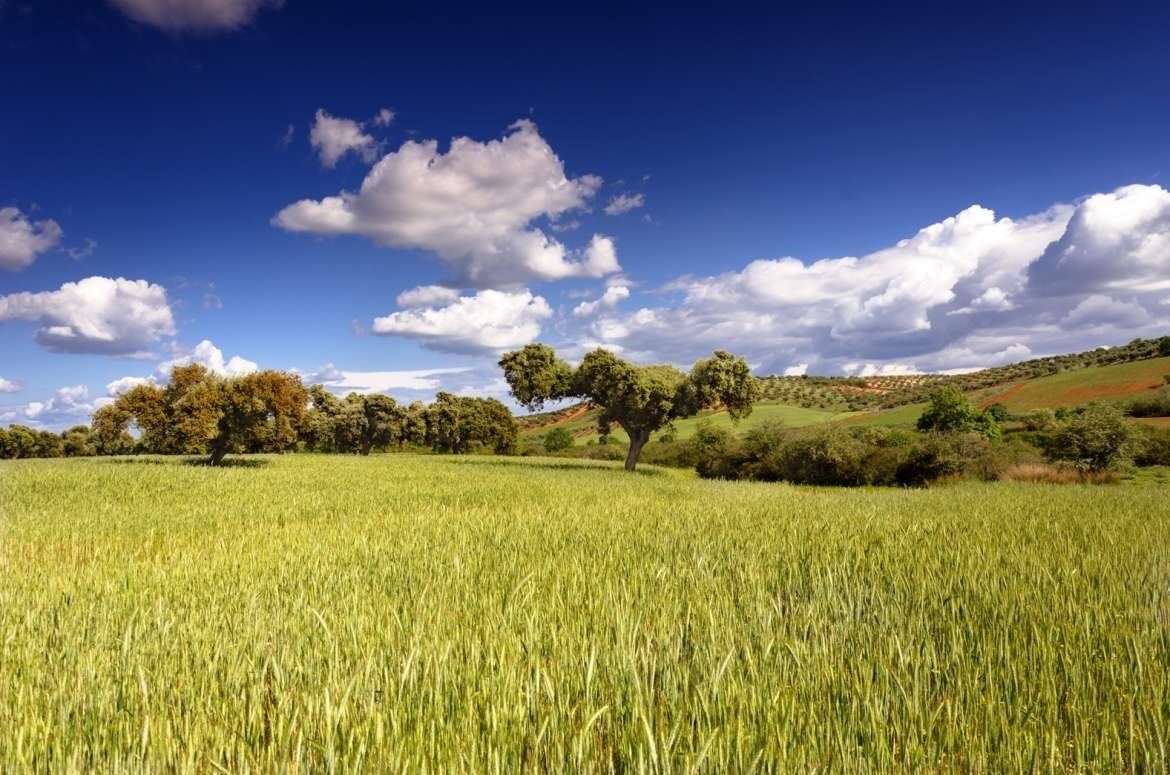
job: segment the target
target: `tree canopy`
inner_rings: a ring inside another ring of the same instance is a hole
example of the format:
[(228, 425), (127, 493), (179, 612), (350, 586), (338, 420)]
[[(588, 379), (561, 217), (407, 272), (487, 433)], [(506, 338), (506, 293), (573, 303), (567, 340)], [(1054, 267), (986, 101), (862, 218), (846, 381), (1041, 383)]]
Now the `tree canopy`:
[(992, 413), (980, 410), (972, 404), (958, 387), (948, 386), (935, 391), (930, 395), (930, 404), (917, 421), (918, 430), (942, 433), (971, 432), (978, 433), (989, 438), (998, 438), (1002, 432), (998, 423)]
[(704, 408), (723, 405), (734, 419), (746, 418), (760, 394), (760, 386), (744, 360), (724, 351), (716, 351), (711, 358), (698, 361), (687, 374), (671, 365), (635, 365), (602, 348), (587, 354), (576, 369), (558, 357), (552, 348), (542, 344), (533, 344), (503, 356), (499, 362), (513, 395), (520, 404), (535, 410), (550, 401), (572, 398), (585, 399), (600, 408), (599, 430), (604, 436), (615, 423), (626, 432), (631, 441), (625, 467), (634, 471), (641, 451), (653, 432), (678, 419), (693, 416)]

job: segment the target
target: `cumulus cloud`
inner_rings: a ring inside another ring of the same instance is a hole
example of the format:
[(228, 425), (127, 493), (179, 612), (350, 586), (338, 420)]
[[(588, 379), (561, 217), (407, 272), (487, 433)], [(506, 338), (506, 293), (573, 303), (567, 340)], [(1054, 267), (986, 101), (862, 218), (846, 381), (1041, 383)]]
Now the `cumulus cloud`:
[(0, 208), (0, 269), (19, 270), (31, 265), (39, 254), (46, 252), (57, 245), (63, 233), (58, 224), (51, 219), (32, 221), (15, 207)]
[(785, 368), (783, 372), (783, 376), (792, 377), (797, 377), (805, 375), (808, 371), (809, 365), (808, 363), (800, 363)]
[(0, 377), (0, 393), (14, 393), (19, 392), (23, 389), (21, 384), (16, 381)]
[(604, 212), (608, 215), (613, 216), (621, 215), (644, 206), (644, 195), (640, 193), (631, 195), (623, 193), (612, 197), (604, 208)]
[(473, 354), (486, 354), (522, 346), (536, 339), (541, 332), (541, 321), (551, 317), (552, 311), (544, 298), (525, 289), (518, 291), (483, 290), (471, 296), (464, 296), (445, 306), (402, 310), (375, 319), (371, 330), (376, 334), (403, 337), (417, 341), (427, 348), (442, 352)]
[(593, 315), (600, 309), (611, 309), (615, 307), (622, 301), (629, 298), (630, 294), (629, 288), (624, 286), (611, 286), (606, 289), (602, 296), (595, 300), (582, 302), (575, 307), (572, 313), (574, 317), (587, 317)]
[(135, 21), (170, 32), (192, 31), (205, 33), (238, 29), (248, 24), (263, 8), (281, 8), (284, 0), (109, 0), (113, 5)]
[(311, 146), (315, 149), (323, 166), (332, 169), (345, 154), (353, 152), (366, 162), (372, 162), (377, 156), (377, 140), (363, 131), (362, 124), (352, 119), (334, 117), (323, 109), (318, 109), (309, 136)]
[(339, 393), (378, 393), (396, 390), (413, 391), (433, 391), (439, 388), (443, 375), (462, 374), (471, 370), (465, 367), (441, 368), (414, 370), (380, 371), (355, 371), (338, 369), (331, 364), (327, 364), (318, 371), (304, 376), (307, 384), (321, 384), (331, 391)]
[(1156, 185), (1130, 185), (1109, 193), (1096, 194), (1087, 198), (1078, 205), (1065, 231), (1028, 270), (1029, 290), (1034, 296), (1045, 296), (1122, 291), (1137, 292), (1170, 292), (1170, 192)]
[(887, 373), (882, 370), (950, 370), (991, 365), (1009, 360), (1089, 348), (1109, 341), (1164, 334), (1170, 327), (1170, 311), (1165, 303), (1170, 282), (1170, 194), (1158, 186), (1130, 186), (1020, 218), (999, 217), (978, 204), (928, 227), (889, 247), (858, 257), (829, 258), (807, 263), (791, 257), (751, 261), (743, 269), (709, 277), (681, 277), (661, 289), (676, 295), (677, 301), (622, 315), (606, 310), (580, 334), (649, 359), (686, 363), (714, 347), (730, 347), (771, 372), (806, 363), (815, 373)]
[(567, 178), (561, 161), (530, 120), (514, 123), (504, 138), (481, 143), (466, 137), (455, 138), (446, 153), (440, 153), (436, 140), (409, 141), (374, 164), (357, 193), (345, 192), (319, 200), (305, 199), (283, 208), (272, 221), (285, 230), (323, 235), (360, 235), (386, 246), (422, 249), (436, 253), (451, 270), (458, 286), (476, 288), (515, 287), (534, 280), (553, 280), (571, 277), (599, 277), (620, 270), (613, 240), (596, 234), (584, 250), (574, 252), (533, 224), (538, 218), (553, 220), (570, 211), (583, 209), (602, 183), (595, 175)]
[(396, 302), (399, 307), (408, 308), (426, 307), (444, 305), (452, 303), (460, 297), (458, 290), (436, 285), (417, 286), (402, 292), (396, 297)]
[(168, 377), (173, 368), (198, 363), (217, 375), (228, 377), (236, 377), (258, 371), (258, 364), (237, 355), (225, 360), (222, 350), (209, 340), (205, 339), (189, 351), (175, 358), (162, 362), (156, 370), (159, 375)]
[(47, 400), (30, 402), (23, 407), (24, 419), (37, 426), (63, 426), (81, 423), (88, 423), (90, 415), (100, 406), (108, 401), (101, 399), (90, 401), (88, 388), (84, 384), (60, 388)]
[(35, 338), (45, 349), (57, 352), (121, 355), (140, 355), (161, 338), (175, 334), (174, 320), (164, 287), (141, 280), (114, 279), (94, 275), (77, 282), (64, 283), (59, 290), (35, 293), (23, 292), (0, 297), (0, 321), (25, 320), (41, 323)]
[(382, 127), (387, 127), (396, 119), (396, 113), (391, 109), (382, 107), (372, 120), (372, 122), (375, 126)]
[(116, 397), (140, 385), (152, 385), (156, 384), (156, 380), (154, 376), (143, 377), (129, 376), (125, 376), (107, 383), (106, 388), (108, 396)]

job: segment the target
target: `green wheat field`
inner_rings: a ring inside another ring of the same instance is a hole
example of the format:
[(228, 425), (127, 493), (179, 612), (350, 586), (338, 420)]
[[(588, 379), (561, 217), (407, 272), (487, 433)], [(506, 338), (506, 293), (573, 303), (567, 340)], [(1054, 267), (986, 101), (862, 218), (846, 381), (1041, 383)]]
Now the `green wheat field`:
[(800, 770), (1159, 771), (1170, 768), (1170, 510), (1164, 488), (969, 484), (925, 490), (837, 490), (701, 481), (683, 472), (654, 470), (629, 475), (607, 465), (551, 460), (393, 455), (358, 457), (300, 455), (256, 459), (222, 470), (159, 459), (36, 460), (0, 463), (0, 761), (8, 768), (48, 771), (619, 771), (704, 772)]

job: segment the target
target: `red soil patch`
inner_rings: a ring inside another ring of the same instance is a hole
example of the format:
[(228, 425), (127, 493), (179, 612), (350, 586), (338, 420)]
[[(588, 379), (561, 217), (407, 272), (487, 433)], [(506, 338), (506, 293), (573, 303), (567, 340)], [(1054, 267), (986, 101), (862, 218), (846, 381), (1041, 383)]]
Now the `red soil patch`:
[(1148, 381), (1144, 380), (1104, 385), (1088, 385), (1071, 389), (1064, 391), (1063, 396), (1077, 403), (1086, 402), (1099, 398), (1123, 396), (1128, 396), (1144, 392), (1152, 388), (1156, 388), (1158, 384), (1152, 384)]

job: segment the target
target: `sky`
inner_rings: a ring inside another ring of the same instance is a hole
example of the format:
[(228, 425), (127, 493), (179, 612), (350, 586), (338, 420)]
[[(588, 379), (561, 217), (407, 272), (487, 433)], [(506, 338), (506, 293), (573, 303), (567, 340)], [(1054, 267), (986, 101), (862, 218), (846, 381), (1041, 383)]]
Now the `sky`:
[(172, 365), (197, 361), (226, 376), (260, 368), (291, 369), (336, 391), (385, 391), (402, 400), (428, 399), (437, 389), (506, 398), (498, 354), (540, 340), (571, 360), (602, 346), (637, 362), (688, 365), (719, 347), (745, 356), (759, 374), (861, 375), (971, 369), (1170, 334), (1170, 4), (805, 4), (723, 4), (693, 10), (640, 4), (431, 4), (330, 0), (0, 0), (0, 422), (58, 429), (79, 422), (133, 384), (165, 381)]

